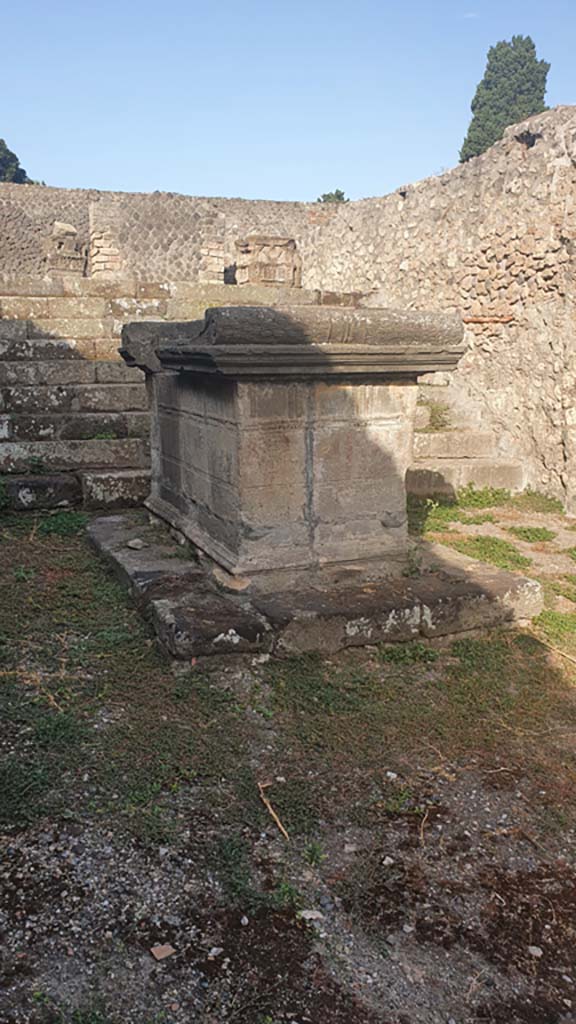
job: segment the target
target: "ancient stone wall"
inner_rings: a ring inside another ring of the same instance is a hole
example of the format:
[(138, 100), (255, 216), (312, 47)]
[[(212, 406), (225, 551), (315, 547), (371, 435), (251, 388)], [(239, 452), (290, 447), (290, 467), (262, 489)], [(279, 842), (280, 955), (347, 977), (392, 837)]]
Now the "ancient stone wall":
[[(78, 251), (88, 251), (83, 270), (90, 290), (78, 295), (85, 305), (62, 307), (62, 336), (69, 337), (67, 314), (74, 311), (76, 338), (83, 319), (98, 318), (104, 329), (99, 336), (114, 341), (121, 323), (134, 317), (135, 300), (151, 299), (136, 314), (169, 319), (188, 318), (187, 289), (196, 296), (197, 283), (222, 285), (217, 301), (237, 303), (223, 282), (234, 283), (238, 240), (254, 234), (294, 239), (302, 268), (302, 288), (371, 294), (368, 303), (414, 309), (460, 310), (467, 321), (468, 351), (450, 386), (439, 378), (425, 385), (456, 412), (456, 422), (491, 432), (498, 456), (521, 459), (528, 485), (562, 496), (576, 509), (575, 317), (576, 237), (576, 107), (560, 107), (507, 130), (504, 139), (485, 154), (443, 175), (407, 186), (388, 196), (343, 204), (288, 203), (196, 198), (165, 193), (137, 194), (54, 189), (38, 186), (0, 185), (0, 275), (11, 275), (0, 287), (0, 295), (42, 296), (20, 277), (25, 273), (39, 279), (50, 273), (49, 247), (55, 220), (76, 229)], [(87, 296), (111, 299), (97, 316), (86, 303)], [(98, 292), (99, 284), (117, 278), (123, 294)], [(18, 315), (8, 302), (3, 317)], [(454, 434), (448, 439), (451, 452), (456, 447)]]
[(0, 185), (0, 275), (20, 275), (43, 276), (48, 268), (47, 251), (55, 222), (64, 222), (77, 228), (78, 244), (91, 248), (87, 274), (108, 273), (134, 274), (143, 279), (155, 281), (224, 281), (224, 269), (235, 266), (237, 240), (251, 234), (284, 236), (295, 239), (299, 250), (304, 248), (313, 258), (305, 239), (313, 236), (315, 225), (326, 223), (335, 213), (334, 208), (302, 203), (202, 198), (169, 193), (117, 193), (6, 184)]
[(575, 392), (576, 378), (576, 108), (563, 106), (508, 129), (503, 140), (485, 154), (441, 176), (403, 188), (389, 196), (342, 205), (316, 238), (314, 263), (304, 262), (304, 284), (309, 287), (374, 290), (373, 304), (420, 309), (459, 309), (467, 322), (469, 349), (450, 387), (451, 399), (466, 415), (469, 423), (495, 432), (500, 454), (520, 457), (525, 464), (527, 484), (575, 502), (576, 452)]

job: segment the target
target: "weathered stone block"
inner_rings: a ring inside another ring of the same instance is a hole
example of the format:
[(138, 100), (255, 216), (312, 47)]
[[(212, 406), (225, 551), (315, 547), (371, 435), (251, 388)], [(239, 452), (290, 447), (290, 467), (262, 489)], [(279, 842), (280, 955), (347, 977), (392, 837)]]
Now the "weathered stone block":
[(0, 387), (7, 386), (29, 387), (38, 386), (49, 386), (75, 384), (89, 384), (95, 381), (95, 368), (93, 363), (80, 360), (59, 360), (44, 362), (22, 361), (6, 362), (0, 361)]
[(495, 438), (493, 434), (479, 431), (448, 431), (441, 431), (416, 434), (414, 440), (414, 455), (417, 460), (433, 458), (440, 459), (477, 459), (486, 458), (495, 453)]
[(29, 338), (59, 337), (68, 339), (97, 338), (103, 337), (110, 333), (108, 326), (102, 319), (94, 318), (42, 318), (38, 317), (29, 325)]
[(96, 381), (101, 384), (117, 384), (121, 383), (132, 384), (139, 384), (144, 388), (145, 384), (143, 372), (135, 367), (130, 367), (122, 362), (110, 362), (100, 361), (95, 364), (93, 369)]
[(102, 319), (109, 311), (109, 302), (106, 298), (83, 296), (75, 296), (73, 297), (57, 297), (45, 299), (48, 311), (44, 314), (37, 313), (37, 317), (45, 317), (56, 320), (81, 319)]
[(4, 492), (10, 508), (21, 511), (62, 507), (78, 504), (81, 499), (81, 489), (79, 481), (74, 474), (68, 473), (59, 475), (45, 475), (7, 476), (3, 477)]
[(493, 458), (468, 460), (450, 459), (424, 460), (413, 465), (407, 473), (406, 484), (409, 493), (425, 497), (440, 494), (454, 496), (459, 489), (471, 485), (477, 488), (489, 487), (506, 489), (512, 492), (519, 492), (527, 486), (524, 467), (520, 463)]
[(123, 354), (152, 375), (153, 428), (152, 484), (149, 505), (232, 572), (243, 573), (361, 559), (385, 559), (397, 573), (408, 555), (405, 476), (412, 457), (412, 424), (417, 394), (415, 378), (422, 368), (448, 364), (458, 359), (461, 330), (453, 320), (394, 312), (302, 307), (295, 310), (259, 308), (210, 310), (203, 329), (196, 327), (181, 344), (177, 333), (158, 324), (158, 338), (168, 334), (166, 349), (158, 342), (152, 353), (143, 343), (143, 330), (136, 325), (123, 331)]
[(88, 509), (97, 508), (127, 508), (141, 505), (148, 495), (150, 483), (150, 475), (148, 471), (138, 470), (110, 471), (84, 471), (79, 474), (82, 490), (83, 506)]
[(91, 440), (35, 442), (8, 442), (0, 445), (0, 473), (26, 473), (32, 465), (42, 465), (46, 471), (66, 471), (97, 466), (116, 469), (129, 468), (148, 468), (148, 445), (141, 439), (124, 439), (122, 440)]
[(0, 314), (4, 319), (12, 318), (20, 320), (33, 320), (37, 318), (45, 318), (50, 316), (49, 309), (49, 303), (51, 300), (47, 298), (2, 296), (0, 300)]

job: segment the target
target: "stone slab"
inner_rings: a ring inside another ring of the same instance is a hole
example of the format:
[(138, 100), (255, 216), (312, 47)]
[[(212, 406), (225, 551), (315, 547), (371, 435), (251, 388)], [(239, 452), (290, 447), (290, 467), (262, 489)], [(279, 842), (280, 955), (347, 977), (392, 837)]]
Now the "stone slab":
[(30, 339), (27, 335), (27, 326), (25, 321), (0, 321), (0, 361), (47, 361), (67, 359), (80, 359), (82, 356), (74, 340), (52, 339)]
[(455, 496), (458, 490), (472, 484), (477, 488), (501, 488), (515, 492), (523, 490), (526, 485), (526, 475), (523, 466), (519, 463), (502, 459), (429, 459), (413, 464), (406, 474), (406, 487), (408, 493), (423, 497), (432, 497), (436, 495)]
[(492, 433), (479, 431), (446, 430), (442, 431), (432, 431), (414, 434), (414, 456), (416, 460), (432, 458), (443, 459), (484, 459), (495, 453), (495, 438)]
[[(147, 527), (140, 514), (137, 519), (121, 515), (96, 519), (88, 527), (89, 539), (112, 567), (118, 577), (129, 586), (131, 592), (153, 624), (159, 640), (172, 656), (179, 659), (187, 659), (201, 655), (268, 650), (272, 642), (272, 634), (268, 623), (242, 600), (224, 596), (197, 560), (178, 557), (181, 551), (163, 526)], [(128, 548), (129, 541), (144, 538), (146, 546), (139, 550)]]
[(111, 509), (118, 508), (124, 508), (142, 505), (149, 492), (150, 486), (150, 473), (144, 470), (104, 471), (82, 471), (78, 475), (81, 483), (83, 506), (88, 509), (103, 508)]
[(93, 384), (97, 378), (95, 364), (84, 360), (74, 360), (56, 359), (49, 361), (0, 361), (0, 386), (7, 386), (28, 387), (79, 384)]
[(2, 478), (3, 496), (6, 500), (8, 508), (18, 511), (27, 511), (39, 509), (48, 509), (78, 505), (81, 500), (81, 488), (79, 480), (74, 474), (67, 474), (6, 476)]
[(119, 440), (97, 440), (14, 442), (6, 442), (0, 445), (0, 473), (19, 474), (27, 473), (32, 465), (41, 466), (43, 472), (75, 471), (84, 468), (106, 467), (114, 469), (139, 468), (147, 469), (149, 461), (148, 443), (143, 439), (123, 439)]
[(334, 652), (346, 647), (444, 637), (496, 626), (508, 626), (525, 622), (541, 612), (543, 601), (540, 583), (517, 574), (497, 570), (435, 545), (428, 546), (423, 575), (412, 579), (369, 579), (369, 572), (340, 570), (302, 576), (297, 586), (289, 574), (272, 573), (267, 590), (247, 579), (241, 591), (231, 594), (221, 580), (222, 571), (202, 554), (175, 561), (166, 551), (166, 527), (149, 528), (145, 547), (136, 552), (126, 545), (142, 535), (142, 514), (99, 518), (88, 527), (91, 540), (136, 595), (166, 649), (176, 658), (247, 651), (272, 651), (278, 655), (309, 651)]
[(75, 384), (26, 387), (13, 386), (9, 388), (0, 389), (0, 410), (26, 414), (33, 414), (73, 412), (111, 412), (146, 411), (148, 407), (146, 392), (143, 383), (137, 384)]
[(0, 414), (0, 440), (42, 442), (59, 439), (64, 440), (87, 440), (137, 438), (147, 438), (149, 433), (149, 414), (140, 412), (118, 413), (114, 412), (92, 413), (79, 412), (41, 415)]

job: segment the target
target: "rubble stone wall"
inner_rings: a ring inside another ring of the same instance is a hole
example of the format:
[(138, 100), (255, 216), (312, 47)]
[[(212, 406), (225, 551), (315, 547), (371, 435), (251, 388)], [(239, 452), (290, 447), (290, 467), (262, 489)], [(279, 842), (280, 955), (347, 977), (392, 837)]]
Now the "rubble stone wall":
[[(163, 193), (139, 194), (53, 189), (40, 186), (0, 185), (0, 275), (10, 275), (0, 286), (1, 316), (17, 316), (15, 307), (1, 299), (17, 293), (22, 274), (43, 278), (47, 269), (46, 246), (56, 220), (76, 227), (78, 245), (89, 248), (84, 291), (78, 293), (78, 306), (63, 308), (58, 318), (52, 303), (50, 318), (59, 320), (63, 337), (80, 337), (83, 320), (98, 320), (99, 338), (116, 339), (120, 324), (138, 315), (171, 319), (189, 318), (193, 313), (185, 295), (198, 296), (198, 285), (218, 283), (218, 302), (235, 304), (239, 298), (222, 283), (236, 259), (238, 239), (259, 233), (294, 239), (302, 262), (302, 288), (369, 294), (368, 303), (416, 309), (460, 310), (467, 323), (468, 351), (450, 384), (438, 377), (425, 385), (447, 395), (468, 425), (494, 431), (500, 455), (521, 458), (530, 486), (561, 496), (576, 512), (576, 346), (575, 342), (576, 234), (576, 107), (560, 107), (508, 129), (503, 140), (486, 153), (445, 174), (400, 189), (388, 196), (343, 204), (290, 203), (198, 198)], [(110, 278), (133, 283), (121, 293), (97, 292)], [(108, 299), (100, 312), (83, 313), (87, 296)], [(42, 298), (23, 281), (20, 294)], [(68, 310), (75, 312), (74, 325), (66, 324)]]
[[(170, 193), (120, 193), (62, 189), (32, 185), (26, 186), (0, 183), (0, 275), (20, 275), (43, 276), (47, 269), (46, 251), (55, 220), (73, 225), (77, 231), (78, 245), (91, 247), (90, 274), (105, 272), (135, 274), (146, 280), (185, 281), (211, 280), (222, 281), (224, 268), (235, 264), (237, 240), (251, 234), (277, 235), (295, 238), (299, 250), (306, 249), (306, 239), (317, 225), (326, 223), (336, 212), (334, 208), (316, 204), (193, 197)], [(102, 255), (112, 256), (109, 265), (103, 265)]]
[(563, 106), (508, 129), (503, 140), (481, 156), (441, 176), (419, 182), (380, 199), (370, 199), (340, 206), (329, 224), (323, 225), (313, 266), (304, 261), (304, 282), (309, 287), (373, 290), (372, 303), (418, 309), (459, 309), (467, 322), (469, 348), (449, 386), (452, 401), (462, 406), (470, 425), (495, 430), (501, 454), (522, 458), (530, 486), (558, 495), (576, 512), (576, 108)]

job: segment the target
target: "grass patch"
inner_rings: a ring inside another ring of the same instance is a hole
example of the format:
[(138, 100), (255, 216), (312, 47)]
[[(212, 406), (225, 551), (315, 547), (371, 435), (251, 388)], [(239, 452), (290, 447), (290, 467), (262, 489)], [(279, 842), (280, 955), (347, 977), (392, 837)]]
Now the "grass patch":
[(576, 603), (576, 574), (569, 573), (551, 580), (550, 578), (541, 579), (541, 583), (553, 593), (559, 595), (563, 596)]
[(562, 502), (558, 499), (530, 489), (511, 497), (510, 506), (520, 511), (542, 513), (558, 513), (562, 514), (564, 510)]
[(212, 857), (219, 878), (229, 903), (239, 908), (254, 910), (265, 907), (277, 911), (296, 910), (301, 904), (301, 897), (297, 890), (287, 881), (282, 880), (272, 889), (263, 893), (257, 886), (253, 875), (249, 844), (245, 839), (233, 836), (222, 839), (214, 848)]
[(14, 754), (0, 761), (0, 826), (23, 826), (32, 821), (41, 811), (42, 800), (51, 786), (51, 778), (46, 769), (40, 764), (28, 763), (19, 755)]
[(576, 612), (560, 612), (548, 609), (543, 611), (534, 622), (535, 631), (552, 645), (570, 653), (576, 651)]
[(518, 570), (526, 568), (532, 564), (531, 559), (521, 554), (513, 544), (503, 539), (486, 535), (471, 537), (466, 537), (453, 533), (442, 534), (442, 543), (469, 557), (476, 559), (506, 570)]
[(87, 734), (87, 728), (71, 714), (65, 712), (58, 714), (49, 714), (39, 719), (35, 727), (35, 738), (39, 747), (49, 750), (62, 751), (82, 743)]
[[(454, 497), (443, 495), (425, 499), (414, 496), (408, 496), (408, 519), (411, 532), (419, 534), (444, 530), (450, 523), (459, 522), (471, 525), (498, 521), (495, 513), (482, 510), (506, 507), (526, 512), (557, 513), (563, 511), (562, 505), (557, 499), (528, 490), (521, 494), (512, 496), (508, 490), (497, 488), (477, 488), (472, 484), (459, 490)], [(523, 530), (532, 529), (525, 527), (519, 527)]]
[(482, 509), (502, 506), (508, 504), (511, 500), (511, 496), (509, 491), (505, 489), (487, 487), (478, 489), (472, 484), (471, 484), (459, 490), (457, 496), (457, 501), (461, 508), (467, 508)]
[(272, 702), (277, 709), (307, 711), (312, 714), (320, 710), (327, 714), (357, 710), (362, 707), (373, 688), (374, 682), (371, 674), (359, 666), (326, 672), (321, 654), (306, 654), (292, 657), (280, 662), (271, 663), (266, 674), (266, 680), (272, 689)]
[(379, 659), (383, 662), (392, 664), (409, 665), (417, 663), (431, 664), (437, 661), (439, 654), (436, 650), (419, 641), (407, 642), (409, 643), (391, 645), (389, 646), (384, 645), (379, 647), (378, 652)]
[[(447, 496), (439, 496), (435, 499), (429, 498), (424, 499), (408, 495), (408, 520), (410, 533), (421, 534), (446, 530), (452, 523), (459, 522), (468, 525), (480, 525), (486, 523), (493, 523), (497, 520), (492, 512), (482, 511), (482, 503), (478, 506), (465, 504), (460, 501), (460, 497), (452, 499)], [(473, 499), (482, 502), (485, 492), (473, 492)], [(465, 502), (470, 499), (470, 492), (462, 492)], [(481, 510), (476, 512), (469, 510), (477, 507)]]
[(76, 535), (85, 528), (89, 518), (88, 514), (81, 512), (69, 510), (61, 510), (42, 519), (38, 528), (38, 531), (41, 535), (67, 537)]
[(545, 542), (553, 540), (557, 535), (555, 532), (543, 527), (517, 526), (508, 527), (508, 531), (518, 539), (530, 543)]

